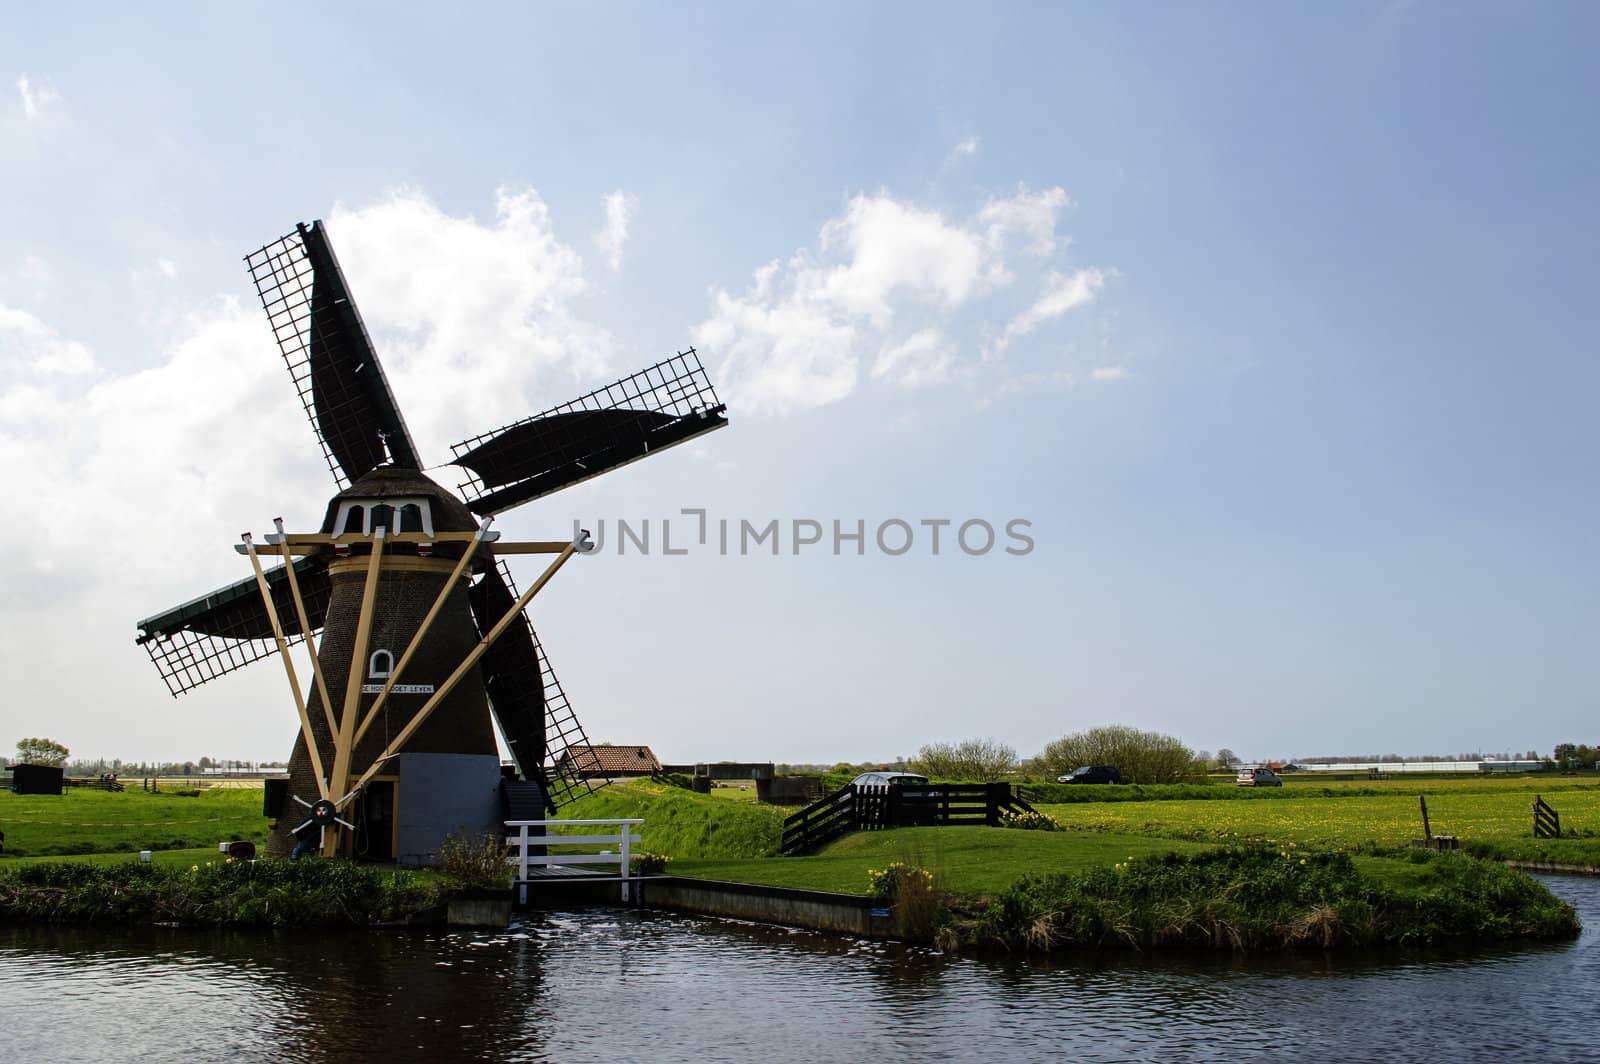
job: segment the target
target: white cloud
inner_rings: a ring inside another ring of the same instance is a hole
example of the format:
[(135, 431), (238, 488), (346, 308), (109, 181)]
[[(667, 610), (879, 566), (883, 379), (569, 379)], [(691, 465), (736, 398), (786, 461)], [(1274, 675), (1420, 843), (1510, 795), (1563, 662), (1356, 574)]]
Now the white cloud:
[(759, 280), (750, 297), (736, 299), (718, 290), (714, 315), (695, 329), (696, 344), (720, 357), (724, 372), (719, 375), (719, 388), (739, 397), (737, 402), (753, 410), (784, 410), (796, 405), (822, 405), (847, 397), (855, 387), (858, 372), (856, 351), (857, 327), (847, 322), (835, 320), (827, 310), (798, 299), (764, 299), (763, 285)]
[(883, 348), (879, 353), (870, 374), (875, 380), (886, 380), (903, 388), (916, 388), (941, 383), (946, 379), (954, 357), (944, 336), (938, 329), (922, 329), (898, 344)]
[(8, 389), (15, 382), (36, 379), (80, 376), (91, 371), (95, 362), (86, 345), (62, 337), (41, 319), (26, 311), (0, 305), (0, 376), (6, 380)]
[(54, 88), (46, 85), (37, 86), (23, 73), (17, 80), (15, 84), (20, 97), (24, 118), (28, 120), (35, 120), (41, 117), (46, 109), (59, 101), (60, 97)]
[(1091, 380), (1098, 382), (1117, 381), (1128, 379), (1128, 372), (1123, 366), (1103, 366), (1094, 368), (1090, 374)]
[(1030, 193), (1022, 189), (1013, 197), (989, 201), (979, 213), (978, 219), (992, 248), (998, 252), (1018, 236), (1023, 238), (1027, 252), (1036, 256), (1047, 256), (1057, 249), (1056, 227), (1058, 215), (1072, 204), (1066, 194), (1059, 186), (1037, 193)]
[[(1069, 204), (1064, 190), (1055, 188), (989, 201), (968, 221), (900, 200), (886, 192), (852, 197), (842, 215), (821, 225), (815, 246), (759, 268), (743, 296), (714, 288), (711, 315), (696, 328), (696, 342), (721, 362), (720, 384), (746, 411), (775, 413), (827, 404), (851, 394), (858, 385), (863, 355), (876, 352), (870, 379), (906, 387), (924, 386), (955, 377), (960, 346), (950, 332), (983, 317), (985, 300), (1017, 280), (1017, 269), (1037, 278), (1044, 259), (1065, 243), (1055, 232), (1056, 217)], [(1082, 270), (1067, 279), (1088, 290), (1085, 298), (1051, 288), (1061, 275), (1049, 272), (1040, 301), (1009, 328), (1001, 347), (1092, 296), (1104, 281), (1102, 270)]]
[[(149, 588), (152, 577), (180, 575), (191, 562), (170, 537), (180, 526), (219, 536), (222, 553), (244, 516), (259, 508), (283, 475), (283, 463), (270, 460), (272, 448), (239, 447), (237, 441), (259, 439), (255, 425), (292, 423), (294, 400), (258, 314), (247, 315), (231, 299), (190, 313), (183, 334), (160, 365), (118, 376), (103, 370), (85, 344), (67, 338), (26, 311), (0, 307), (0, 362), (6, 383), (0, 390), (0, 457), (8, 470), (10, 489), (0, 500), (0, 520), (15, 528), (37, 525), (42, 514), (49, 519), (49, 535), (23, 538), (0, 558), (0, 585), (25, 588), (42, 573), (69, 569), (89, 587), (111, 583)], [(12, 604), (45, 617), (83, 605), (68, 598)], [(152, 499), (183, 499), (180, 514), (152, 513)], [(228, 526), (216, 529), (209, 520), (220, 511), (228, 513)], [(22, 617), (9, 617), (7, 632), (29, 628)]]
[(637, 212), (638, 202), (636, 196), (619, 190), (607, 195), (604, 200), (606, 223), (604, 230), (596, 237), (596, 241), (613, 273), (620, 272), (624, 245), (627, 239), (629, 224)]
[(175, 279), (178, 274), (178, 268), (175, 262), (169, 258), (161, 257), (156, 260), (156, 268), (163, 276), (169, 279)]
[(611, 369), (612, 340), (606, 331), (577, 316), (571, 303), (588, 288), (581, 256), (555, 237), (546, 205), (535, 190), (499, 190), (493, 223), (448, 216), (419, 193), (404, 190), (377, 204), (357, 209), (337, 207), (327, 220), (329, 234), (425, 461), (440, 461), (456, 440), (547, 407), (553, 390), (564, 400), (573, 380), (591, 384)]
[(1033, 332), (1043, 324), (1093, 300), (1104, 285), (1106, 273), (1098, 269), (1081, 269), (1070, 275), (1063, 275), (1053, 271), (1047, 275), (1043, 291), (1033, 304), (1012, 320), (987, 354), (991, 356), (999, 354), (1017, 339)]
[(946, 168), (962, 159), (975, 156), (979, 147), (979, 138), (975, 136), (969, 136), (956, 144), (951, 150), (945, 161)]

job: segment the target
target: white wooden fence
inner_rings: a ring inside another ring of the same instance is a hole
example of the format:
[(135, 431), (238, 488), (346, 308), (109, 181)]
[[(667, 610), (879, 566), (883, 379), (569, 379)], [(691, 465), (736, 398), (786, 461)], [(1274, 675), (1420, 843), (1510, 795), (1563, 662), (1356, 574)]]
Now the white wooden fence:
[[(632, 829), (644, 822), (642, 818), (629, 819), (591, 819), (506, 821), (506, 827), (516, 833), (506, 836), (506, 844), (512, 851), (508, 859), (517, 869), (516, 880), (520, 904), (527, 904), (527, 884), (531, 878), (558, 878), (570, 881), (590, 881), (611, 876), (587, 876), (560, 871), (577, 865), (616, 865), (622, 901), (628, 901), (631, 876), (631, 847), (642, 840)], [(571, 846), (575, 845), (615, 846), (616, 850), (605, 852), (538, 856), (529, 853), (530, 847)], [(596, 827), (614, 827), (614, 832), (576, 835), (555, 834), (552, 829), (573, 826)], [(548, 870), (545, 876), (530, 877), (530, 868)], [(539, 833), (529, 833), (534, 828), (540, 829)]]

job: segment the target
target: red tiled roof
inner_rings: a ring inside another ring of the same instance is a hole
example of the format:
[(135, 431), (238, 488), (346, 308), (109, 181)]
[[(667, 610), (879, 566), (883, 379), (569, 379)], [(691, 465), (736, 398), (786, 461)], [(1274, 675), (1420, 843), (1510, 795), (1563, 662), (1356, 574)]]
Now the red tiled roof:
[(661, 764), (647, 745), (624, 745), (598, 744), (594, 745), (577, 745), (567, 748), (562, 755), (562, 760), (583, 775), (642, 775), (661, 771)]

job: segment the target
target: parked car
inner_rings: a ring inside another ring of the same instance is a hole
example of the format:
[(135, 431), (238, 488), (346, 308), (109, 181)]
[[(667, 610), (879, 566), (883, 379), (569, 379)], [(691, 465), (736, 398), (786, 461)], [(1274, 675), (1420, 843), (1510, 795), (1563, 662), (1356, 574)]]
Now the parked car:
[(1275, 786), (1279, 787), (1283, 785), (1280, 777), (1269, 768), (1258, 768), (1241, 770), (1236, 777), (1236, 786)]
[[(918, 774), (886, 771), (875, 771), (861, 774), (851, 781), (854, 786), (873, 788), (863, 793), (868, 795), (865, 806), (857, 805), (857, 814), (889, 824), (889, 807), (884, 804), (889, 795), (896, 795), (900, 801), (895, 803), (898, 807), (893, 814), (893, 823), (900, 826), (938, 823), (939, 812), (937, 803), (932, 800), (935, 794), (927, 778)], [(885, 788), (887, 793), (877, 788)]]
[(1113, 766), (1081, 766), (1070, 773), (1058, 776), (1056, 782), (1067, 784), (1113, 784), (1120, 783), (1120, 771)]
[(855, 786), (872, 785), (876, 786), (917, 787), (929, 785), (929, 779), (918, 774), (887, 771), (874, 771), (860, 774), (850, 782)]

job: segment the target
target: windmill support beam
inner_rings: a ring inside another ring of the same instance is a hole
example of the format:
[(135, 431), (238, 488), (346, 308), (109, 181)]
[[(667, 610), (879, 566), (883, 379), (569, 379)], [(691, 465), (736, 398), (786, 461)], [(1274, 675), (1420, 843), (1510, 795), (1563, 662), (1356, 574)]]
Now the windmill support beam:
[(250, 535), (246, 533), (242, 539), (251, 562), (262, 598), (287, 675), (295, 701), (302, 729), (302, 734), (315, 773), (321, 799), (327, 797), (327, 783), (314, 735), (311, 726), (305, 698), (301, 691), (271, 592)]
[[(329, 785), (330, 792), (341, 802), (349, 795), (350, 762), (353, 752), (353, 741), (359, 709), (363, 676), (362, 670), (370, 637), (385, 539), (385, 528), (378, 527), (371, 538), (371, 551), (348, 672), (346, 688), (337, 734), (333, 772)], [(338, 841), (336, 837), (328, 839), (323, 848), (325, 856), (332, 856)]]
[[(391, 691), (398, 681), (460, 580), (470, 565), (475, 552), (475, 548), (469, 547), (463, 553), (450, 577), (444, 584), (429, 611), (425, 616), (397, 664), (392, 669), (386, 682), (355, 731), (351, 746), (358, 745), (385, 704)], [(493, 517), (483, 519), (476, 537), (480, 538), (487, 534)]]
[[(471, 543), (481, 539), (491, 542), (499, 540), (499, 533), (484, 533), (480, 530), (469, 532), (441, 532), (437, 533), (411, 532), (392, 532), (385, 530), (388, 544), (423, 543)], [(364, 545), (372, 538), (365, 533), (356, 532), (343, 534), (303, 533), (284, 534), (282, 542), (295, 546)], [(269, 536), (269, 542), (279, 543), (279, 536)]]
[[(356, 533), (338, 536), (314, 534), (267, 535), (266, 540), (279, 548), (279, 552), (287, 556), (304, 556), (318, 553), (330, 546), (367, 546), (372, 538), (366, 534)], [(498, 542), (499, 533), (489, 533), (482, 538), (494, 554), (558, 554), (569, 545), (567, 541), (536, 541)], [(478, 533), (442, 533), (431, 535), (424, 533), (399, 533), (388, 535), (388, 545), (432, 545), (476, 542)], [(235, 549), (242, 554), (247, 553), (242, 546)]]
[(559, 554), (571, 544), (561, 541), (533, 541), (531, 542), (517, 542), (495, 543), (491, 549), (495, 555), (526, 554)]
[(487, 650), (521, 614), (530, 601), (550, 580), (580, 547), (583, 536), (569, 543), (534, 583), (529, 586), (506, 613), (480, 641), (383, 751), (349, 789), (352, 794), (364, 787), (388, 759), (393, 757), (471, 670)]
[[(309, 651), (314, 681), (321, 698), (327, 723), (331, 734), (337, 730), (332, 711), (332, 703), (319, 660), (318, 647), (312, 643), (310, 636), (312, 630), (304, 603), (295, 574), (293, 560), (280, 540), (280, 552), (283, 556), (286, 575), (301, 631), (306, 634), (305, 643)], [(280, 517), (274, 521), (279, 534), (283, 535), (283, 521)], [(279, 650), (286, 655), (287, 650)]]

